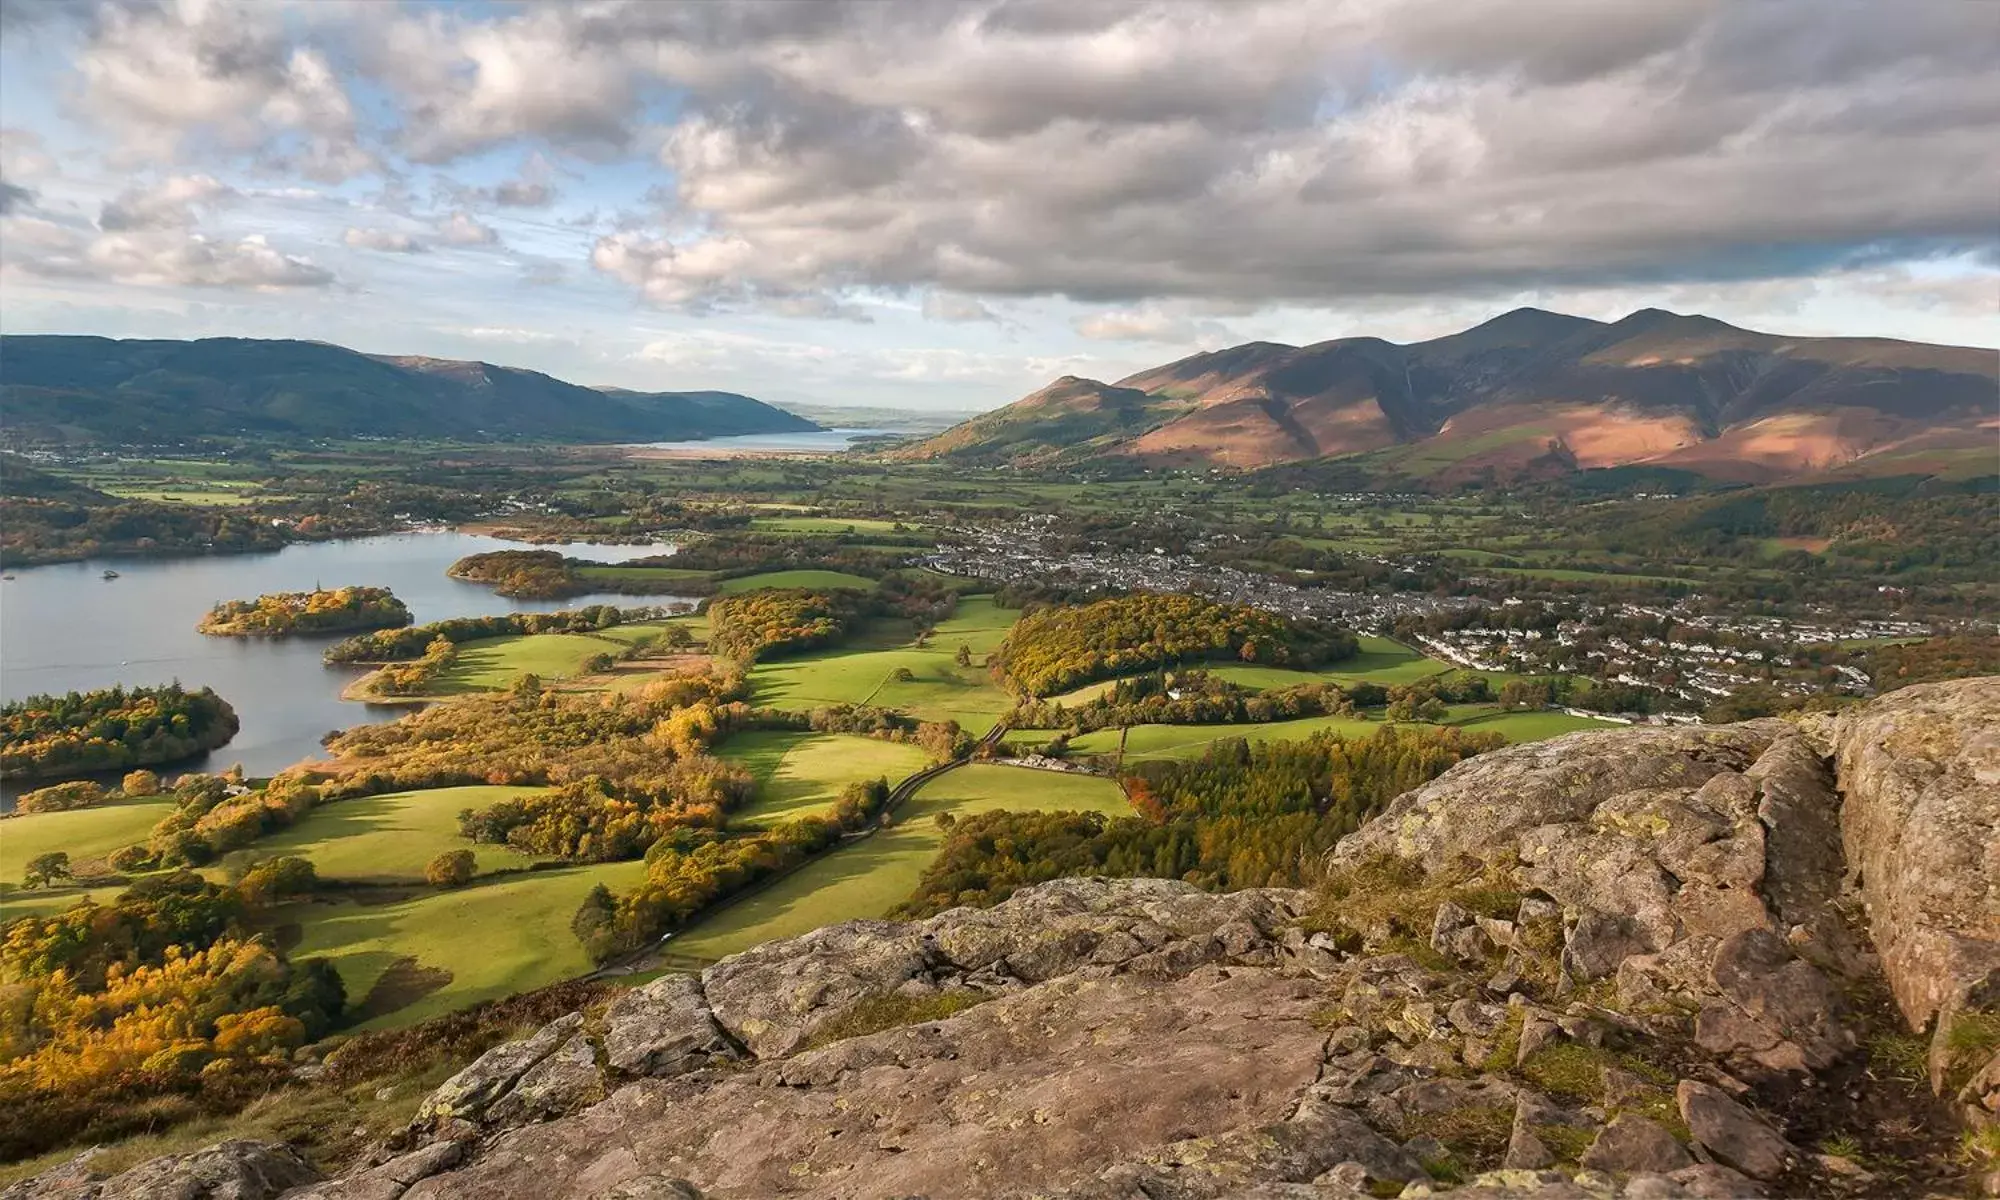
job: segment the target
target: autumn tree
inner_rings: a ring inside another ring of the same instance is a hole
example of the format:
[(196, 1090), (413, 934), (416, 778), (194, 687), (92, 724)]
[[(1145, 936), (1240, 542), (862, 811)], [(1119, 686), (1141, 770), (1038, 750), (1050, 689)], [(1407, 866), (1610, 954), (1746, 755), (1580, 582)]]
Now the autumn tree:
[(430, 860), (425, 869), (425, 880), (433, 886), (441, 888), (454, 888), (466, 885), (473, 879), (476, 869), (476, 860), (473, 850), (461, 848), (440, 853)]
[(56, 851), (40, 855), (32, 859), (26, 864), (23, 881), (23, 888), (32, 889), (54, 886), (57, 882), (73, 879), (69, 856), (66, 852)]

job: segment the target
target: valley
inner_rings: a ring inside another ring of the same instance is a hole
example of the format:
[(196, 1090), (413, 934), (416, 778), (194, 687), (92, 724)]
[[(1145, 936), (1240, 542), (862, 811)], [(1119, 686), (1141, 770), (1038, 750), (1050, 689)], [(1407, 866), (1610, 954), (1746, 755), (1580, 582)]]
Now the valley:
[[(0, 459), (11, 538), (0, 624), (7, 704), (41, 730), (40, 694), (182, 678), (234, 701), (242, 729), (206, 756), (66, 783), (8, 781), (28, 812), (0, 818), (0, 906), (24, 978), (65, 953), (72, 921), (137, 921), (167, 902), (214, 917), (185, 946), (256, 946), (277, 1040), (242, 1051), (211, 1039), (183, 1061), (228, 1065), (189, 1073), (148, 1051), (145, 1089), (171, 1130), (258, 1119), (229, 1079), (302, 1096), (285, 1055), (359, 1056), (404, 1037), (490, 1042), (527, 1012), (701, 971), (747, 950), (842, 923), (984, 906), (1065, 875), (1174, 879), (1211, 891), (1312, 884), (1318, 858), (1404, 793), (1462, 761), (1582, 732), (1835, 712), (1916, 681), (2000, 669), (1987, 564), (1997, 535), (1983, 483), (1947, 476), (1753, 486), (1595, 473), (1469, 487), (1367, 477), (1340, 457), (1238, 472), (1095, 460), (1064, 465), (918, 460), (904, 451), (761, 455), (454, 443), (208, 446), (123, 455), (68, 449)], [(115, 1118), (30, 1088), (36, 1130), (10, 1154), (58, 1153), (73, 1127), (118, 1137)], [(391, 1092), (463, 1058), (458, 1050), (372, 1070), (370, 1088)], [(231, 966), (185, 981), (187, 1003), (242, 992)], [(50, 1047), (115, 1035), (51, 1026)]]

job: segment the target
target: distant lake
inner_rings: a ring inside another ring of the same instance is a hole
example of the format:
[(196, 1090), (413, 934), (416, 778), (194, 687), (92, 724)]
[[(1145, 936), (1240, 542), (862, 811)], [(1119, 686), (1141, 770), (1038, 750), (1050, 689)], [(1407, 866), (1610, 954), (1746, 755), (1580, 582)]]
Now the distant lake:
[(845, 428), (803, 432), (743, 435), (696, 440), (660, 442), (638, 444), (633, 448), (682, 452), (723, 457), (759, 453), (836, 453), (846, 450), (857, 440), (867, 437), (893, 435), (893, 431), (861, 428)]
[[(519, 611), (548, 611), (605, 602), (623, 607), (671, 603), (676, 597), (601, 595), (559, 600), (513, 600), (445, 575), (446, 567), (465, 554), (521, 546), (518, 542), (455, 532), (423, 532), (289, 546), (276, 553), (157, 559), (109, 559), (18, 569), (0, 587), (0, 698), (179, 680), (188, 687), (211, 686), (236, 709), (242, 727), (235, 739), (192, 768), (219, 769), (240, 761), (251, 775), (266, 775), (320, 753), (320, 738), (330, 730), (395, 718), (407, 709), (343, 702), (337, 694), (361, 669), (324, 667), (320, 654), (338, 635), (268, 639), (214, 638), (195, 632), (195, 623), (219, 600), (252, 598), (262, 593), (355, 585), (387, 586), (409, 606), (417, 622)], [(578, 557), (610, 562), (669, 552), (672, 545), (572, 544), (561, 549)], [(10, 781), (0, 792), (0, 811), (27, 786)], [(121, 573), (115, 580), (102, 578), (108, 568)]]

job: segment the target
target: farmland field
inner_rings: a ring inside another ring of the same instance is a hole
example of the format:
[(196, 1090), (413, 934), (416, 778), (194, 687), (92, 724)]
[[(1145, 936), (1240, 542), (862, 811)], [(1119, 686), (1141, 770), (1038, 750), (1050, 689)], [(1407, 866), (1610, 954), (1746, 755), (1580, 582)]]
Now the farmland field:
[(896, 815), (893, 826), (813, 861), (791, 875), (698, 923), (668, 943), (672, 952), (706, 960), (720, 958), (763, 941), (795, 935), (845, 920), (880, 916), (909, 896), (943, 840), (935, 819), (943, 811), (959, 816), (998, 809), (1095, 811), (1126, 816), (1131, 811), (1116, 783), (1107, 779), (977, 763), (947, 773), (928, 783)]
[(878, 586), (876, 581), (849, 573), (820, 569), (798, 569), (745, 576), (724, 580), (720, 585), (721, 593), (732, 594), (770, 588), (801, 588), (821, 590), (843, 588), (873, 590)]
[(241, 865), (283, 855), (298, 855), (311, 860), (322, 878), (375, 883), (422, 882), (425, 865), (437, 854), (456, 849), (472, 849), (479, 874), (529, 866), (536, 859), (505, 846), (473, 843), (459, 836), (457, 815), (462, 809), (482, 807), (508, 797), (534, 793), (543, 789), (511, 786), (464, 786), (400, 792), (345, 800), (318, 806), (290, 828), (262, 839), (225, 859), (225, 865)]
[(758, 792), (749, 805), (732, 816), (742, 825), (763, 825), (821, 811), (833, 802), (848, 783), (883, 777), (892, 785), (926, 765), (926, 755), (918, 746), (859, 735), (778, 731), (751, 731), (733, 735), (719, 746), (718, 756), (746, 767), (758, 781)]
[[(296, 905), (280, 913), (299, 923), (301, 941), (289, 951), (295, 957), (325, 957), (340, 971), (352, 1004), (362, 1006), (360, 1029), (403, 1026), (483, 1001), (585, 974), (593, 967), (570, 928), (570, 919), (587, 894), (600, 883), (614, 890), (629, 889), (645, 876), (645, 863), (636, 861), (573, 866), (485, 878), (463, 888), (444, 891), (426, 889), (392, 902)], [(380, 997), (368, 1005), (369, 994), (391, 965), (409, 962), (431, 977), (420, 985), (398, 984), (394, 998)]]
[[(56, 851), (67, 852), (74, 870), (108, 869), (102, 859), (125, 846), (145, 842), (153, 826), (177, 807), (171, 798), (159, 797), (106, 803), (89, 809), (11, 817), (0, 821), (0, 922), (28, 913), (63, 908), (85, 896), (86, 889), (73, 888), (27, 891), (19, 887), (27, 863), (40, 855)], [(117, 886), (87, 890), (92, 897), (101, 901), (124, 889)]]
[[(1127, 762), (1152, 758), (1191, 758), (1200, 756), (1214, 743), (1236, 737), (1254, 742), (1295, 740), (1328, 730), (1348, 737), (1365, 737), (1387, 726), (1383, 720), (1322, 716), (1279, 722), (1202, 725), (1140, 725), (1131, 727), (1124, 746)], [(1493, 705), (1453, 705), (1444, 723), (1473, 732), (1498, 732), (1510, 742), (1535, 741), (1579, 730), (1611, 727), (1607, 723), (1550, 712), (1503, 712)], [(1071, 741), (1072, 753), (1080, 755), (1114, 755), (1119, 749), (1119, 730), (1105, 729), (1084, 734)]]

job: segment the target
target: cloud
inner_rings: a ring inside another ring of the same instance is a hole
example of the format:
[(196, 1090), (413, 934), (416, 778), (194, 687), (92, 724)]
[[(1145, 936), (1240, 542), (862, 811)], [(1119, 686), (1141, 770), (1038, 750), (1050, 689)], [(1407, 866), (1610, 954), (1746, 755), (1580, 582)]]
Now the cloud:
[(441, 240), (452, 245), (469, 246), (496, 244), (499, 240), (497, 232), (492, 228), (478, 221), (467, 212), (460, 209), (439, 223), (436, 229), (436, 236)]
[(209, 175), (171, 176), (151, 188), (141, 187), (128, 188), (103, 206), (98, 221), (99, 228), (106, 231), (191, 228), (197, 224), (196, 206), (210, 206), (231, 201), (239, 196), (235, 190)]
[(1104, 310), (1075, 320), (1072, 327), (1082, 336), (1094, 340), (1118, 340), (1186, 345), (1195, 344), (1224, 345), (1237, 338), (1223, 323), (1193, 315), (1180, 307), (1160, 304), (1146, 304), (1132, 308)]
[(1000, 319), (987, 305), (973, 297), (952, 293), (932, 290), (925, 293), (921, 312), (927, 320), (947, 322), (996, 322)]
[(268, 165), (325, 181), (340, 181), (378, 168), (377, 156), (360, 145), (357, 114), (327, 48), (298, 40), (292, 25), (312, 18), (311, 6), (288, 12), (279, 5), (238, 0), (161, 0), (157, 3), (105, 3), (93, 10), (82, 48), (75, 57), (80, 110), (117, 139), (124, 155), (139, 160), (170, 160), (191, 146), (213, 146), (257, 156)]
[(328, 287), (335, 277), (308, 258), (282, 253), (258, 234), (235, 240), (210, 237), (178, 226), (137, 227), (91, 233), (44, 222), (28, 225), (10, 218), (5, 239), (8, 265), (50, 278), (93, 279), (131, 286), (272, 290)]
[(1985, 150), (2000, 119), (2000, 78), (1979, 64), (2000, 51), (2000, 25), (1969, 6), (1923, 6), (1906, 21), (1867, 6), (1841, 6), (1838, 20), (1804, 4), (1604, 6), (1565, 0), (1341, 6), (1279, 0), (1256, 5), (882, 6), (699, 16), (602, 7), (569, 32), (576, 52), (607, 56), (612, 24), (690, 91), (660, 151), (676, 182), (670, 220), (697, 231), (601, 242), (593, 261), (658, 304), (699, 307), (862, 288), (933, 288), (978, 295), (1060, 295), (1105, 303), (1169, 297), (1312, 303), (1548, 285), (1794, 276), (1839, 267), (1868, 252), (1920, 255), (1993, 244), (2000, 164)]
[(32, 206), (37, 194), (25, 187), (0, 179), (0, 217)]
[(58, 173), (55, 159), (47, 150), (43, 139), (33, 131), (15, 127), (0, 128), (0, 176), (15, 181), (44, 178)]
[(234, 178), (215, 162), (319, 180), (381, 175), (384, 204), (409, 206), (401, 177), (478, 156), (521, 155), (515, 177), (447, 194), (442, 244), (494, 244), (475, 211), (544, 208), (556, 199), (554, 162), (656, 167), (667, 182), (638, 221), (622, 218), (630, 194), (588, 198), (621, 219), (592, 227), (591, 267), (660, 308), (864, 318), (880, 296), (918, 296), (929, 320), (984, 320), (996, 298), (1058, 296), (1105, 309), (1076, 322), (1093, 339), (1200, 342), (1212, 333), (1200, 314), (1224, 303), (1345, 308), (1556, 289), (1699, 287), (1870, 270), (1949, 256), (2000, 254), (1999, 27), (1989, 5), (1599, 0), (998, 0), (667, 5), (640, 0), (457, 6), (185, 0), (112, 0), (11, 17), (10, 43), (51, 45), (74, 59), (66, 91), (124, 157)]
[(348, 227), (341, 238), (347, 247), (390, 253), (405, 254), (422, 253), (428, 248), (419, 241), (406, 233), (380, 229)]

